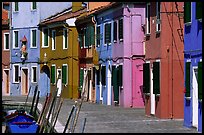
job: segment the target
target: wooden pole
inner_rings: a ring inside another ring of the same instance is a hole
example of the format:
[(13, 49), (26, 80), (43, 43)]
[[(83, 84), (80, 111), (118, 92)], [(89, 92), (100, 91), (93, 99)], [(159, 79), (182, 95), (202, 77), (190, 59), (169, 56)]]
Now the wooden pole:
[(37, 96), (36, 102), (34, 110), (34, 119), (36, 117), (36, 113), (39, 100), (39, 97), (40, 91), (38, 91)]
[(36, 85), (33, 98), (31, 109), (29, 114), (32, 115), (33, 115), (33, 108), (36, 96), (38, 88), (38, 85)]

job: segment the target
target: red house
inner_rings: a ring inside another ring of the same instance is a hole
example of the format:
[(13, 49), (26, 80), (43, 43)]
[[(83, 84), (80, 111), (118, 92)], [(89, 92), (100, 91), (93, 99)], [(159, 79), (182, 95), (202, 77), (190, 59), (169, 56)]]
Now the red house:
[(145, 62), (143, 66), (143, 90), (145, 94), (145, 111), (146, 115), (153, 115), (159, 118), (171, 118), (169, 119), (183, 118), (184, 113), (183, 108), (184, 103), (183, 99), (184, 93), (184, 57), (183, 52), (184, 48), (183, 33), (183, 2), (151, 2), (147, 3), (146, 10), (146, 26), (144, 26), (146, 31), (145, 54)]

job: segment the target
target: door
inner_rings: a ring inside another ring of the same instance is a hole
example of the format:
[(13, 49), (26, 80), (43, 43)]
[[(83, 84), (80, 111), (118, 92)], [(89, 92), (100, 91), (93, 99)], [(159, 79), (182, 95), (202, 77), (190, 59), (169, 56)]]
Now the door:
[(61, 69), (57, 69), (57, 79), (58, 79), (57, 83), (58, 93), (57, 91), (57, 96), (60, 96), (61, 95), (62, 87), (61, 73)]
[(28, 93), (28, 69), (22, 69), (21, 82), (21, 91), (22, 95), (27, 95)]
[(113, 73), (112, 74), (113, 78), (112, 76), (113, 81), (112, 79), (113, 85), (114, 99), (114, 102), (117, 102), (119, 105), (119, 91), (118, 78), (118, 67), (117, 69), (114, 65), (114, 67), (112, 67)]
[(4, 91), (4, 95), (9, 95), (10, 94), (9, 83), (10, 82), (9, 79), (9, 69), (4, 69), (3, 77), (4, 85), (3, 89)]
[(192, 79), (192, 126), (193, 126), (197, 128), (198, 128), (198, 87), (197, 76), (197, 72), (198, 68), (196, 67), (191, 68), (193, 69), (192, 74), (193, 72)]
[(150, 106), (151, 110), (150, 114), (155, 115), (155, 94), (153, 94), (153, 70), (151, 67), (150, 71), (150, 75), (151, 73), (150, 78), (151, 76), (150, 89), (151, 103), (151, 108)]

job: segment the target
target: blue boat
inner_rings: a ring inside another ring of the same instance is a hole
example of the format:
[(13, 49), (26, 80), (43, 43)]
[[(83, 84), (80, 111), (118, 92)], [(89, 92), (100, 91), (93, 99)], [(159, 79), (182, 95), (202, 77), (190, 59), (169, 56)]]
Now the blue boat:
[(16, 112), (10, 114), (5, 117), (6, 123), (6, 131), (4, 132), (9, 133), (37, 133), (39, 128), (39, 126), (34, 119), (34, 117), (29, 114), (26, 113), (25, 110), (19, 110), (15, 111)]

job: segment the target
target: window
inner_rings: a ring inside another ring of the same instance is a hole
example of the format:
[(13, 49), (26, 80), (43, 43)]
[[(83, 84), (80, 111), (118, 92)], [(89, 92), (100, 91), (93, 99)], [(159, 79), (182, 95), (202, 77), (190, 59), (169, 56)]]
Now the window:
[(123, 41), (123, 19), (122, 17), (119, 21), (119, 40), (122, 41)]
[(67, 82), (68, 74), (68, 65), (67, 64), (63, 64), (62, 69), (62, 82), (63, 84), (67, 84), (68, 80)]
[(102, 85), (106, 85), (106, 66), (102, 66), (101, 70), (101, 74), (102, 80), (101, 81)]
[(191, 62), (186, 62), (185, 65), (185, 97), (190, 97), (190, 72)]
[(161, 18), (160, 13), (161, 11), (160, 2), (156, 2), (156, 13), (157, 17), (156, 22), (156, 31), (160, 31), (161, 29), (161, 20), (160, 16)]
[(19, 83), (19, 65), (15, 64), (13, 66), (13, 82), (15, 83)]
[(31, 68), (32, 72), (31, 70), (32, 75), (31, 73), (32, 77), (31, 75), (31, 81), (32, 83), (36, 83), (37, 81), (37, 67), (32, 66), (34, 67)]
[(18, 31), (14, 31), (13, 44), (14, 42), (13, 47), (14, 48), (19, 48), (18, 39)]
[(111, 23), (106, 23), (105, 26), (105, 34), (104, 32), (105, 36), (104, 41), (105, 45), (110, 45), (111, 41)]
[(90, 26), (90, 46), (95, 45), (95, 30), (94, 26)]
[(201, 19), (202, 21), (202, 2), (196, 2), (196, 19)]
[(36, 42), (36, 29), (32, 29), (31, 32), (31, 48), (36, 48), (37, 47)]
[(97, 43), (97, 47), (101, 46), (100, 45), (101, 36), (100, 33), (100, 26), (97, 26), (97, 38), (96, 36), (97, 40), (96, 39)]
[(198, 63), (198, 99), (202, 100), (202, 61), (201, 61), (199, 62)]
[(18, 2), (14, 2), (15, 6), (14, 5), (14, 9), (15, 13), (17, 11), (19, 11), (19, 4), (18, 6), (19, 3)]
[(146, 34), (150, 34), (150, 3), (147, 3), (146, 8)]
[(113, 41), (116, 42), (117, 42), (117, 21), (114, 21), (114, 30), (113, 35), (114, 33), (113, 37)]
[(52, 50), (55, 50), (56, 48), (56, 31), (54, 30), (52, 30)]
[(79, 34), (79, 42), (80, 48), (83, 48), (83, 34)]
[(55, 84), (56, 80), (56, 67), (57, 66), (53, 65), (51, 67), (51, 83), (54, 84)]
[(144, 63), (143, 66), (143, 93), (150, 93), (150, 63)]
[(153, 94), (159, 95), (160, 93), (160, 62), (153, 62)]
[(87, 27), (83, 30), (85, 30), (85, 48), (86, 48), (90, 46), (90, 34), (89, 30), (90, 32), (90, 27)]
[(49, 45), (48, 40), (49, 42), (48, 38), (49, 39), (48, 35), (49, 37), (49, 32), (48, 28), (44, 28), (43, 31), (43, 36), (42, 40), (43, 44), (42, 42), (43, 46), (41, 47), (45, 47), (43, 48), (48, 47), (49, 47)]
[(9, 50), (9, 33), (4, 33), (4, 50)]
[(96, 76), (97, 76), (96, 80), (97, 78), (96, 83), (98, 85), (100, 85), (100, 69), (97, 70), (96, 68)]
[(191, 21), (191, 2), (184, 2), (184, 23), (190, 23)]
[(36, 2), (32, 2), (32, 10), (36, 10), (37, 8), (37, 3)]
[(67, 29), (63, 29), (63, 49), (67, 49), (68, 47), (68, 38)]

